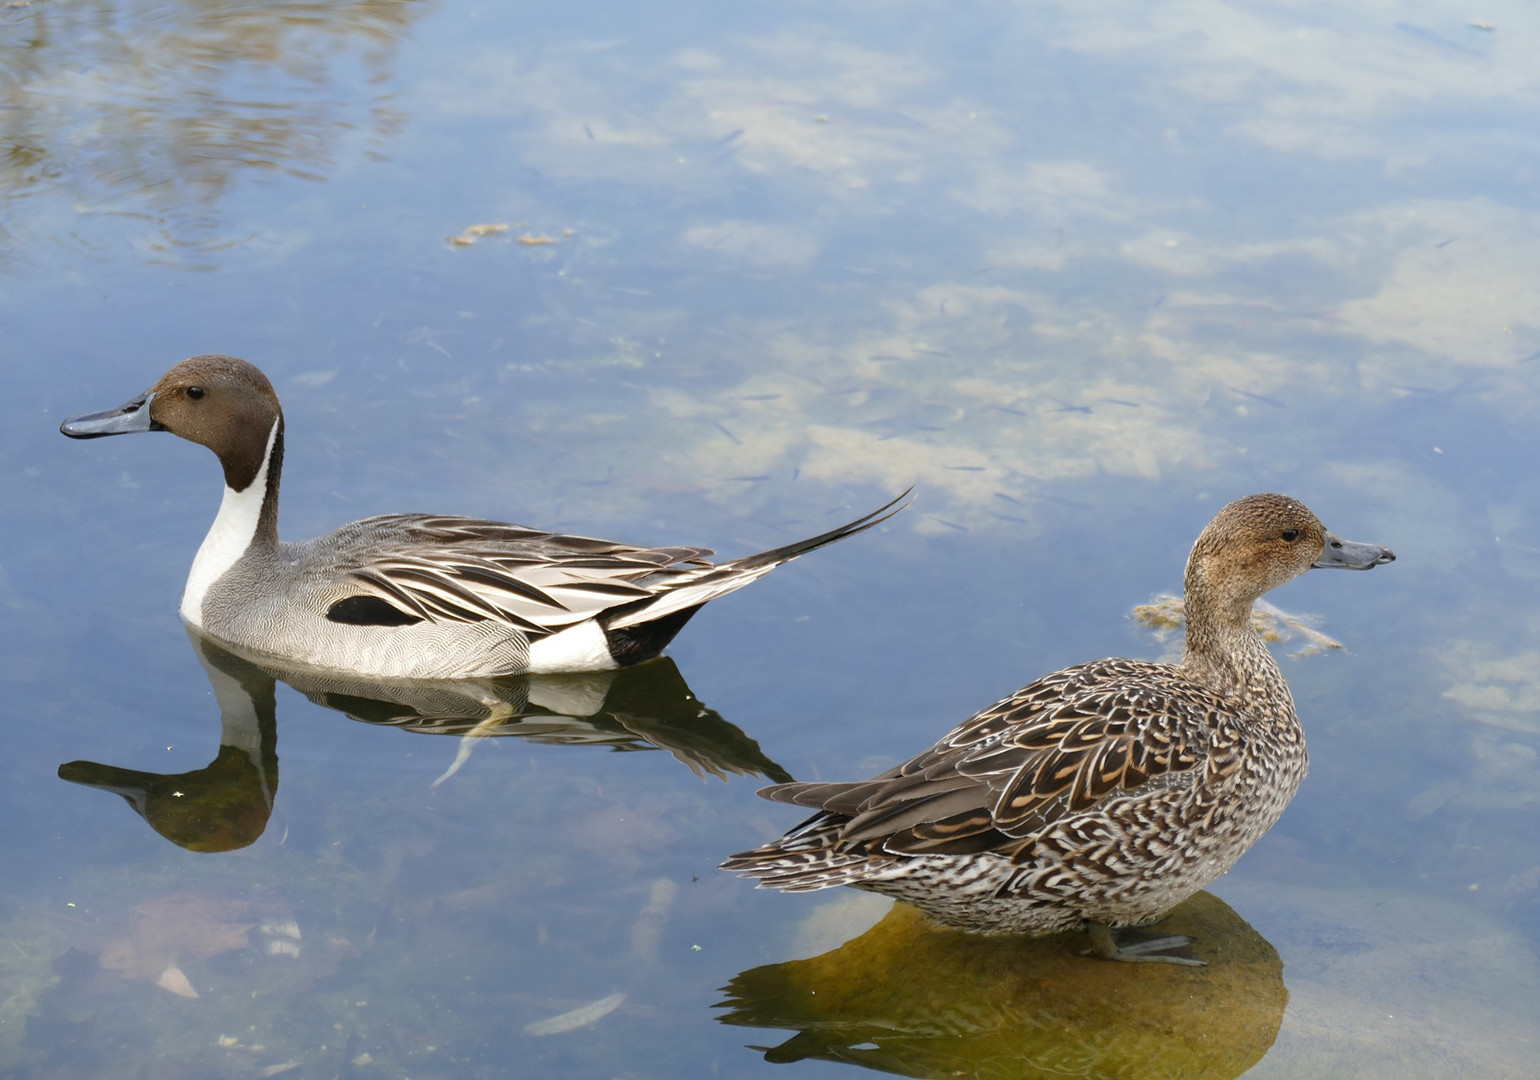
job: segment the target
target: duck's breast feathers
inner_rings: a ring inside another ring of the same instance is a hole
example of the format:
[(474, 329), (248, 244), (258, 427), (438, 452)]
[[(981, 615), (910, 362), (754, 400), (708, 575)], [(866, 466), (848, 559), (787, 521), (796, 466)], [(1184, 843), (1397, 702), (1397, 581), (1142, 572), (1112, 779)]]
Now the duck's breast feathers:
[(1230, 709), (1219, 695), (1189, 680), (1172, 666), (1125, 660), (1105, 660), (1057, 672), (1031, 684), (966, 721), (930, 749), (879, 778), (853, 784), (795, 784), (766, 789), (766, 796), (849, 817), (841, 833), (842, 842), (879, 844), (887, 852), (962, 854), (985, 850), (1012, 852), (1059, 819), (1096, 810), (1118, 796), (1139, 793), (1164, 779), (1220, 764), (1212, 760), (1231, 738)]
[(694, 547), (642, 548), (582, 537), (566, 536), (506, 523), (465, 517), (425, 515), (386, 515), (358, 521), (322, 539), (335, 558), (337, 573), (327, 599), (327, 617), (336, 622), (396, 625), (417, 621), (458, 622), (501, 621), (536, 639), (618, 606), (648, 598), (659, 582), (646, 580), (664, 571), (681, 578), (709, 567), (710, 549)]

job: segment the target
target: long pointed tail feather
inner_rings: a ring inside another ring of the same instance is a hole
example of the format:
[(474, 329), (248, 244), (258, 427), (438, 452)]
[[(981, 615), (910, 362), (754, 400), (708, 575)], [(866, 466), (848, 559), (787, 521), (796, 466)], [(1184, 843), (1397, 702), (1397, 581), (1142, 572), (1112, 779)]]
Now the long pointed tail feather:
[(883, 506), (854, 521), (812, 537), (758, 553), (723, 562), (674, 587), (641, 601), (612, 610), (603, 620), (606, 630), (620, 630), (650, 622), (689, 608), (695, 608), (717, 597), (736, 590), (758, 579), (777, 567), (806, 553), (869, 529), (889, 519), (908, 505), (913, 491), (911, 487)]
[(745, 556), (719, 564), (716, 569), (746, 571), (760, 567), (773, 568), (811, 551), (854, 535), (887, 521), (909, 505), (914, 489), (912, 485), (885, 505), (856, 520), (815, 536), (755, 554)]

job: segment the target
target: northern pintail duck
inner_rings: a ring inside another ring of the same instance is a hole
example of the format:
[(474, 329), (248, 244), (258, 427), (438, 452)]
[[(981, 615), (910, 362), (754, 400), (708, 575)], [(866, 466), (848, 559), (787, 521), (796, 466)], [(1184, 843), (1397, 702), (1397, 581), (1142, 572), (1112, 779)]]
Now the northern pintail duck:
[(1201, 963), (1169, 950), (1186, 939), (1120, 944), (1109, 929), (1147, 924), (1222, 874), (1276, 822), (1307, 772), (1304, 736), (1284, 677), (1250, 620), (1257, 598), (1313, 567), (1365, 569), (1395, 560), (1388, 548), (1338, 540), (1302, 503), (1281, 495), (1259, 493), (1226, 505), (1196, 539), (1185, 572), (1186, 634), (1184, 654), (1177, 664), (1106, 658), (1046, 675), (965, 721), (930, 749), (868, 782), (776, 784), (760, 794), (820, 811), (784, 837), (726, 860), (722, 868), (759, 879), (760, 886), (799, 892), (846, 884), (907, 900), (945, 926), (986, 933), (1043, 933), (1086, 928), (1098, 955), (1113, 959)]
[(205, 354), (177, 363), (151, 389), (113, 410), (74, 417), (61, 424), (61, 432), (77, 439), (162, 429), (212, 449), (223, 466), (226, 490), (216, 518), (193, 562), (179, 609), (186, 623), (238, 651), (359, 674), (414, 678), (458, 678), (609, 669), (656, 656), (702, 604), (752, 582), (790, 559), (876, 525), (901, 509), (904, 495), (856, 521), (803, 541), (713, 565), (703, 547), (639, 547), (467, 517), (400, 513), (366, 518), (309, 541), (280, 542), (277, 523), (285, 424), (277, 394), (260, 369), (237, 358)]

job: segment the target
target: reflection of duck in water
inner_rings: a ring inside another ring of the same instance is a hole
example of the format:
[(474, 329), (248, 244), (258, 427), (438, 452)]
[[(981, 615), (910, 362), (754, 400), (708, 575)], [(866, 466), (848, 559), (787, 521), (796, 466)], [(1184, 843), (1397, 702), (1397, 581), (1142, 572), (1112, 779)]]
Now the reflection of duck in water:
[(620, 671), (553, 676), (524, 676), (493, 680), (401, 680), (352, 678), (335, 672), (252, 663), (191, 630), (190, 637), (214, 689), (222, 721), (220, 752), (206, 768), (178, 774), (157, 774), (79, 760), (60, 766), (61, 779), (118, 793), (164, 837), (189, 850), (226, 851), (249, 845), (263, 833), (277, 790), (275, 679), (281, 679), (315, 702), (365, 722), (423, 732), (465, 736), (449, 776), (465, 760), (475, 737), (512, 735), (550, 744), (606, 746), (619, 751), (664, 749), (699, 776), (760, 775), (779, 782), (791, 777), (763, 754), (756, 742), (695, 698), (671, 659), (663, 658)]
[(179, 846), (193, 851), (220, 852), (246, 847), (261, 836), (270, 817), (278, 785), (277, 737), (274, 681), (268, 674), (193, 633), (189, 636), (213, 688), (221, 716), (220, 752), (205, 768), (178, 774), (149, 773), (86, 761), (69, 762), (58, 768), (61, 779), (118, 793), (159, 833)]
[(837, 949), (809, 959), (754, 968), (739, 974), (726, 988), (724, 1024), (797, 1031), (778, 1047), (759, 1047), (770, 1062), (825, 1059), (913, 1077), (1008, 1077), (1019, 1080), (1077, 1077), (1181, 1077), (1185, 1080), (1216, 1080), (1238, 1076), (1261, 1059), (1276, 1039), (1287, 999), (1279, 956), (1271, 946), (1217, 897), (1202, 891), (1174, 909), (1169, 929), (1216, 943), (1202, 973), (1149, 966), (1135, 979), (1125, 970), (1083, 962), (1070, 938), (984, 938), (932, 927), (916, 909), (897, 904), (879, 924)]
[(1178, 665), (1116, 659), (1096, 661), (1047, 675), (966, 721), (929, 750), (869, 782), (789, 784), (765, 790), (768, 797), (821, 811), (784, 837), (727, 860), (723, 868), (759, 878), (761, 885), (799, 892), (846, 884), (898, 897), (915, 904), (945, 926), (990, 933), (1044, 933), (1086, 927), (1098, 954), (1110, 959), (1202, 963), (1165, 951), (1186, 941), (1163, 936), (1135, 944), (1115, 941), (1110, 929), (1151, 922), (1226, 871), (1276, 821), (1302, 781), (1307, 764), (1303, 734), (1283, 675), (1251, 622), (1252, 605), (1261, 595), (1314, 567), (1366, 569), (1395, 559), (1387, 548), (1337, 540), (1303, 504), (1282, 495), (1253, 495), (1225, 506), (1197, 539), (1186, 568), (1186, 647)]
[(190, 358), (174, 366), (150, 390), (113, 410), (67, 419), (60, 431), (76, 439), (163, 429), (210, 448), (221, 460), (226, 488), (218, 515), (193, 562), (180, 609), (186, 623), (241, 652), (364, 675), (438, 679), (614, 669), (657, 656), (699, 608), (808, 552), (872, 527), (896, 513), (904, 496), (855, 521), (805, 540), (713, 565), (709, 549), (694, 547), (645, 548), (460, 516), (403, 514), (366, 518), (309, 541), (282, 543), (278, 537), (278, 500), (284, 444), (284, 421), (276, 392), (261, 370), (237, 358), (211, 355)]
[(763, 754), (757, 742), (695, 698), (672, 659), (661, 657), (633, 667), (611, 671), (480, 679), (436, 680), (361, 678), (325, 670), (261, 661), (261, 667), (317, 704), (343, 712), (355, 720), (422, 733), (466, 736), (460, 756), (467, 754), (471, 738), (512, 735), (545, 744), (606, 746), (618, 751), (664, 749), (699, 776), (761, 775), (777, 781), (790, 781), (790, 775)]

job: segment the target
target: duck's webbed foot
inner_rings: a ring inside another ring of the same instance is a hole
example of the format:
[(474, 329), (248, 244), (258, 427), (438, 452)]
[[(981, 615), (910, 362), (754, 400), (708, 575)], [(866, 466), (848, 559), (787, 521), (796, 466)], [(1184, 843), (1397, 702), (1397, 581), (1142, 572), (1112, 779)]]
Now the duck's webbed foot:
[(1152, 962), (1169, 963), (1187, 966), (1207, 966), (1206, 962), (1189, 953), (1185, 947), (1192, 943), (1192, 937), (1125, 928), (1116, 931), (1102, 924), (1088, 923), (1086, 928), (1093, 946), (1089, 953), (1105, 959), (1127, 962)]

